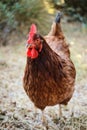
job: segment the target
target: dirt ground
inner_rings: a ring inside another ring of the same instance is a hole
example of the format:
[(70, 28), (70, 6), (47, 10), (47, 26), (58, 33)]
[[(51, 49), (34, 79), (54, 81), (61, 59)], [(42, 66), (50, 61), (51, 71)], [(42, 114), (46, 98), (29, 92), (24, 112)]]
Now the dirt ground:
[[(77, 73), (77, 77), (75, 87), (76, 88), (73, 96), (67, 107), (68, 108), (62, 107), (63, 111), (63, 117), (60, 119), (58, 116), (58, 105), (57, 105), (53, 107), (47, 107), (44, 112), (45, 117), (46, 115), (47, 125), (45, 126), (43, 125), (41, 119), (42, 112), (39, 109), (35, 114), (35, 109), (32, 102), (30, 101), (25, 92), (23, 88), (22, 81), (23, 76), (24, 72), (24, 68), (26, 63), (26, 53), (25, 55), (26, 50), (25, 46), (26, 40), (25, 38), (21, 43), (20, 40), (15, 44), (8, 46), (4, 47), (0, 47), (0, 130), (87, 130), (87, 42), (87, 31), (84, 26), (78, 23), (67, 24), (66, 22), (62, 23), (62, 24), (65, 36), (70, 45), (71, 53), (71, 57), (76, 67)], [(72, 110), (74, 114), (72, 116)]]

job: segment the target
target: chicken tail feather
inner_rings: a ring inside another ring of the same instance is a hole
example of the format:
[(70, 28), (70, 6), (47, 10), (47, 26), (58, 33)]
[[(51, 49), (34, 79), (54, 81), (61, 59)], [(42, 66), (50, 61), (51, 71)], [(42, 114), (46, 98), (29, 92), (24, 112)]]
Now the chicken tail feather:
[(64, 38), (63, 33), (61, 27), (61, 25), (60, 21), (61, 23), (62, 13), (60, 12), (58, 12), (56, 16), (55, 20), (52, 25), (51, 28), (50, 32), (49, 32), (48, 36), (55, 36), (59, 37)]
[(62, 17), (62, 13), (60, 12), (58, 12), (56, 16), (55, 21), (56, 23), (60, 23), (61, 17)]

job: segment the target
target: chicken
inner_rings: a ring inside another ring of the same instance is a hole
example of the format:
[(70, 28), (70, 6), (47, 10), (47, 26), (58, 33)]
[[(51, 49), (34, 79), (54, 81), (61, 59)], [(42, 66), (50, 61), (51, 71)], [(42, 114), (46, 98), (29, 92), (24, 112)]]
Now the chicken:
[(61, 17), (60, 13), (58, 13), (55, 20), (52, 25), (51, 30), (48, 35), (44, 37), (37, 33), (37, 29), (35, 25), (33, 24), (30, 29), (29, 35), (27, 43), (27, 50), (26, 55), (27, 53), (27, 60), (24, 75), (23, 82), (23, 86), (27, 94), (36, 107), (42, 110), (43, 111), (44, 110), (46, 106), (53, 106), (57, 104), (62, 104), (66, 105), (72, 97), (75, 88), (74, 86), (76, 74), (75, 68), (73, 63), (70, 58), (70, 52), (69, 47), (65, 40), (63, 33), (61, 29), (60, 21)]

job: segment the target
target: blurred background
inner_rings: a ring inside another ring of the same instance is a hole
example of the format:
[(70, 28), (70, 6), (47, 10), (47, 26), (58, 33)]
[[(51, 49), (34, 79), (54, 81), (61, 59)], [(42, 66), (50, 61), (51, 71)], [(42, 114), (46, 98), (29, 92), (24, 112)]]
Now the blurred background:
[[(66, 38), (67, 42), (70, 44), (71, 56), (72, 59), (75, 65), (77, 73), (76, 82), (76, 89), (70, 105), (68, 106), (70, 111), (70, 109), (73, 104), (74, 108), (74, 112), (77, 125), (73, 124), (74, 129), (76, 130), (80, 130), (79, 122), (81, 124), (81, 130), (86, 130), (87, 128), (87, 0), (0, 0), (0, 130), (7, 128), (7, 130), (18, 130), (16, 129), (21, 130), (20, 129), (24, 130), (28, 127), (32, 127), (32, 125), (24, 123), (28, 120), (24, 118), (28, 116), (32, 123), (33, 121), (34, 115), (32, 115), (33, 108), (33, 104), (30, 102), (23, 89), (22, 81), (26, 60), (26, 50), (25, 46), (27, 39), (28, 34), (30, 27), (31, 24), (34, 23), (36, 24), (38, 28), (38, 32), (42, 35), (44, 35), (48, 34), (49, 30), (57, 12), (61, 10), (63, 16), (61, 22), (62, 29)], [(49, 115), (53, 117), (57, 117), (53, 114), (58, 112), (56, 107), (55, 112), (52, 110), (46, 111), (48, 116)], [(55, 127), (50, 129), (52, 130), (54, 129), (57, 130), (56, 125), (59, 122), (51, 121), (55, 124), (52, 125)], [(20, 125), (17, 124), (21, 121)], [(33, 130), (33, 128), (30, 129)]]
[(76, 22), (81, 23), (81, 26), (83, 26), (84, 31), (87, 27), (87, 0), (41, 0), (43, 1), (39, 0), (25, 0), (0, 0), (0, 42), (1, 40), (0, 45), (6, 45), (11, 41), (9, 41), (11, 37), (10, 36), (14, 33), (15, 33), (15, 37), (19, 35), (24, 36), (28, 33), (30, 25), (33, 23), (34, 23), (37, 25), (40, 32), (40, 33), (44, 34), (48, 34), (47, 33), (50, 28), (51, 23), (52, 25), (52, 16), (55, 16), (55, 12), (58, 10), (62, 11), (65, 19), (68, 23), (72, 22)]

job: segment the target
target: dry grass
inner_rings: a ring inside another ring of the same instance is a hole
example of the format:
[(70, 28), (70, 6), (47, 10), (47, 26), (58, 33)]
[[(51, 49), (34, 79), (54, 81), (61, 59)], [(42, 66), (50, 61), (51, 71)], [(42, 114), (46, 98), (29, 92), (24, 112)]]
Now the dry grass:
[[(76, 89), (72, 99), (69, 103), (67, 110), (63, 107), (63, 115), (65, 116), (60, 119), (58, 117), (58, 106), (51, 107), (47, 107), (45, 110), (45, 115), (48, 123), (47, 127), (44, 127), (41, 123), (41, 113), (38, 109), (36, 116), (35, 113), (33, 105), (26, 95), (23, 89), (22, 84), (22, 78), (23, 76), (26, 57), (25, 54), (25, 47), (24, 43), (26, 43), (25, 39), (22, 43), (19, 42), (15, 45), (0, 48), (0, 130), (47, 130), (45, 129), (52, 130), (87, 130), (87, 46), (86, 44), (87, 38), (86, 34), (87, 32), (83, 31), (83, 29), (80, 24), (76, 23), (70, 24), (63, 22), (62, 24), (64, 32), (68, 41), (69, 41), (70, 45), (72, 59), (74, 62), (76, 67), (77, 73), (76, 85)], [(72, 114), (72, 109), (73, 107), (74, 115), (70, 115)]]

